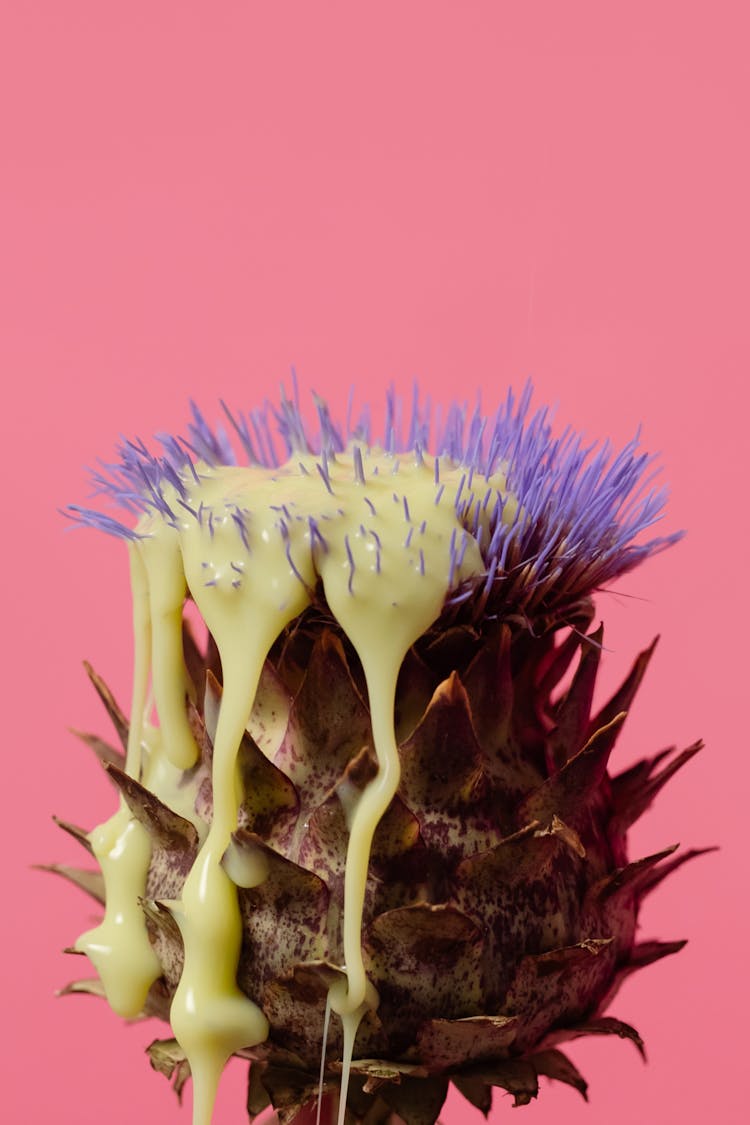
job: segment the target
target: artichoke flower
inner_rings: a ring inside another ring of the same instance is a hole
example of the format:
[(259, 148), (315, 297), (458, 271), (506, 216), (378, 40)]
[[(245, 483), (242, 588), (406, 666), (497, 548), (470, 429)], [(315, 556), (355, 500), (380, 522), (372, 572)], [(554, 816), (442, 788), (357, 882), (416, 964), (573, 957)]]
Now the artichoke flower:
[(540, 1075), (569, 1084), (586, 1096), (586, 1083), (559, 1044), (582, 1035), (618, 1035), (643, 1048), (637, 1031), (607, 1012), (625, 976), (681, 948), (682, 942), (635, 941), (640, 904), (662, 879), (697, 851), (628, 858), (627, 832), (665, 783), (701, 746), (660, 754), (614, 773), (609, 760), (655, 646), (639, 653), (625, 682), (604, 707), (592, 708), (604, 634), (591, 595), (680, 537), (643, 538), (662, 512), (666, 494), (652, 487), (637, 439), (615, 454), (608, 444), (590, 447), (571, 428), (555, 436), (547, 410), (530, 411), (530, 388), (517, 399), (511, 393), (491, 420), (452, 405), (441, 420), (414, 395), (408, 432), (402, 432), (400, 402), (389, 394), (383, 438), (373, 441), (368, 414), (341, 427), (317, 398), (317, 434), (305, 425), (296, 395), (245, 416), (226, 411), (228, 429), (212, 428), (196, 407), (186, 437), (161, 436), (158, 454), (139, 441), (122, 443), (118, 461), (93, 474), (97, 488), (126, 511), (123, 517), (72, 505), (69, 516), (125, 540), (131, 556), (135, 643), (132, 707), (128, 720), (97, 673), (89, 673), (113, 721), (119, 747), (85, 734), (118, 791), (118, 811), (91, 832), (60, 822), (94, 856), (100, 870), (52, 866), (103, 904), (102, 922), (75, 942), (98, 972), (64, 991), (101, 994), (122, 1017), (157, 1016), (170, 1023), (172, 1035), (149, 1046), (150, 1062), (180, 1089), (192, 1075), (194, 1125), (208, 1125), (221, 1068), (232, 1054), (249, 1059), (248, 1118), (274, 1106), (283, 1124), (307, 1113), (321, 1097), (338, 1102), (338, 1122), (433, 1124), (451, 1083), (486, 1115), (498, 1086), (522, 1106), (538, 1094)]

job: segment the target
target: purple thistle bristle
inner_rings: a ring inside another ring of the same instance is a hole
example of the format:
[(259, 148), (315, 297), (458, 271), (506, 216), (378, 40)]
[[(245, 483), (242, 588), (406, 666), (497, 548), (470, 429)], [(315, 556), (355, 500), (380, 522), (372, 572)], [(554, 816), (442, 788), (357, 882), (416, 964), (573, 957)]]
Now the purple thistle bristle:
[(376, 573), (380, 575), (381, 569), (381, 558), (382, 546), (381, 539), (375, 530), (371, 530), (370, 533), (374, 540), (376, 545)]
[(346, 444), (331, 418), (328, 406), (317, 394), (313, 395), (320, 426), (320, 451), (322, 455), (335, 459), (335, 452), (342, 452), (345, 448)]
[(360, 446), (356, 445), (353, 448), (353, 461), (356, 481), (361, 484), (365, 484), (366, 482), (363, 461)]
[(302, 586), (307, 590), (310, 597), (314, 597), (314, 592), (309, 585), (295, 563), (291, 551), (292, 545), (287, 525), (284, 521), (280, 521), (280, 528), (281, 533), (285, 546), (285, 555), (290, 568), (293, 573)]
[(448, 584), (449, 589), (452, 589), (456, 567), (456, 531), (454, 527), (451, 536), (449, 546), (450, 562), (450, 566)]
[(353, 594), (353, 580), (356, 567), (348, 535), (345, 534), (344, 538), (344, 542), (350, 570), (348, 582), (348, 590), (349, 594)]
[(132, 541), (138, 540), (141, 536), (133, 529), (104, 513), (78, 505), (71, 504), (61, 511), (65, 517), (80, 525), (85, 525), (100, 530), (117, 537)]
[(184, 510), (194, 518), (198, 521), (198, 511), (195, 509), (183, 499), (180, 497), (177, 502)]
[(232, 427), (237, 435), (244, 450), (247, 460), (249, 464), (260, 464), (261, 462), (255, 450), (247, 422), (243, 415), (235, 416), (229, 409), (223, 400), (220, 400), (220, 405)]
[[(402, 403), (391, 386), (387, 395), (381, 448), (395, 459), (390, 472), (398, 472), (398, 454), (413, 452), (419, 463), (433, 435), (435, 503), (439, 504), (444, 491), (440, 462), (465, 468), (454, 502), (457, 518), (479, 543), (486, 571), (469, 589), (452, 590), (447, 603), (451, 607), (471, 601), (476, 612), (518, 613), (521, 619), (537, 612), (552, 613), (605, 585), (680, 538), (680, 532), (644, 540), (643, 536), (662, 515), (667, 491), (654, 485), (654, 456), (639, 451), (639, 433), (617, 453), (608, 443), (588, 443), (569, 426), (553, 435), (550, 413), (546, 406), (531, 412), (532, 386), (528, 383), (518, 397), (511, 390), (492, 418), (483, 415), (478, 403), (469, 415), (466, 406), (454, 403), (444, 411), (420, 400), (416, 385), (411, 397), (407, 437), (402, 437)], [(100, 462), (90, 475), (95, 494), (107, 498), (133, 517), (156, 511), (171, 525), (179, 519), (165, 492), (179, 500), (180, 510), (202, 524), (207, 514), (190, 503), (191, 484), (201, 482), (201, 463), (214, 467), (238, 463), (225, 430), (211, 426), (193, 402), (187, 437), (159, 434), (160, 454), (153, 453), (141, 439), (121, 440), (114, 463)], [(278, 408), (267, 404), (243, 416), (220, 404), (247, 463), (273, 469), (283, 460), (314, 452), (316, 468), (329, 494), (334, 495), (328, 463), (352, 441), (371, 445), (370, 411), (366, 406), (353, 425), (353, 400), (348, 399), (345, 429), (336, 424), (322, 398), (312, 396), (317, 416), (317, 433), (303, 419), (295, 377), (291, 398), (282, 390)], [(74, 521), (131, 541), (140, 534), (119, 520), (90, 508), (71, 504), (64, 513)], [(356, 444), (352, 451), (355, 479), (366, 484), (362, 451)], [(506, 487), (482, 489), (476, 480), (501, 472)], [(460, 566), (461, 548), (454, 539), (450, 549), (451, 582)], [(309, 520), (311, 545), (328, 548), (315, 520)], [(393, 494), (409, 522), (411, 518), (407, 496)], [(273, 428), (281, 439), (286, 457), (280, 458), (274, 443)], [(232, 515), (246, 543), (245, 516)], [(369, 497), (363, 496), (374, 518), (378, 513)], [(207, 512), (208, 530), (213, 535), (213, 513)], [(312, 470), (300, 462), (300, 473)], [(377, 480), (378, 465), (370, 470)]]
[(386, 401), (386, 416), (385, 425), (384, 448), (389, 454), (395, 454), (397, 445), (396, 434), (395, 410), (396, 404), (394, 388), (391, 386), (387, 392)]
[(251, 550), (247, 532), (246, 513), (235, 504), (234, 509), (231, 514), (233, 520), (238, 530), (242, 542), (245, 549), (249, 554)]
[(481, 462), (483, 439), (487, 420), (481, 415), (478, 403), (470, 423), (468, 436), (466, 442), (465, 462), (470, 466), (470, 475), (469, 488), (471, 485), (471, 476), (475, 467)]
[(281, 391), (281, 404), (279, 410), (272, 409), (279, 432), (285, 444), (288, 459), (295, 453), (309, 453), (310, 449), (307, 437), (299, 409), (296, 377), (293, 376), (294, 395), (292, 400), (288, 399), (282, 386)]
[[(418, 385), (415, 380), (412, 396), (410, 423), (406, 444), (401, 447), (407, 450), (414, 450), (419, 461), (423, 451), (428, 447), (429, 441), (431, 410), (431, 399), (427, 397), (424, 404), (420, 404)], [(397, 406), (395, 410), (396, 418), (398, 414)]]
[(460, 551), (458, 555), (457, 564), (459, 569), (463, 563), (469, 540), (469, 536), (465, 529), (462, 534)]
[(442, 438), (438, 444), (437, 452), (445, 455), (452, 461), (458, 463), (462, 460), (463, 448), (463, 433), (465, 421), (465, 410), (456, 404), (452, 404), (448, 410)]
[(327, 490), (330, 495), (334, 495), (327, 466), (327, 460), (322, 462), (316, 462), (316, 468), (320, 476), (324, 483)]
[(268, 467), (277, 467), (279, 463), (273, 443), (270, 427), (268, 423), (267, 408), (258, 408), (250, 412), (250, 420), (260, 452), (260, 463)]
[(460, 510), (461, 498), (466, 481), (466, 474), (462, 474), (454, 501), (454, 508), (458, 514)]
[[(471, 533), (475, 539), (480, 540), (483, 529), (480, 523), (481, 507), (479, 504), (474, 504), (474, 515)], [(470, 507), (474, 500), (474, 494), (471, 492)]]
[(359, 419), (355, 426), (349, 431), (349, 435), (352, 440), (361, 442), (367, 446), (371, 445), (371, 416), (369, 406), (366, 404), (361, 411)]
[(311, 546), (318, 542), (326, 555), (329, 552), (328, 543), (320, 531), (317, 521), (312, 517), (308, 517), (308, 525), (310, 533)]
[(199, 457), (211, 465), (234, 464), (236, 461), (232, 447), (224, 430), (220, 426), (212, 430), (196, 404), (191, 400), (190, 405), (193, 421), (189, 424), (188, 428), (191, 439), (191, 446)]

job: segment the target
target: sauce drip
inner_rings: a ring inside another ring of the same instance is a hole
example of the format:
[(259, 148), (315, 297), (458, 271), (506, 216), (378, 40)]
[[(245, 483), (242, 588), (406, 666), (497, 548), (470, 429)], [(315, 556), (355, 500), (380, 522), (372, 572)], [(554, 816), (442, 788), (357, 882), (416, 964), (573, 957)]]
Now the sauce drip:
[[(311, 602), (319, 581), (331, 612), (359, 655), (367, 687), (378, 772), (350, 809), (342, 932), (345, 979), (331, 986), (327, 1008), (341, 1017), (344, 1034), (339, 1124), (343, 1122), (356, 1033), (363, 1014), (379, 1002), (365, 972), (361, 942), (364, 897), (373, 834), (398, 788), (400, 771), (394, 721), (396, 684), (405, 653), (439, 616), (447, 595), (465, 580), (485, 574), (480, 544), (499, 508), (508, 520), (514, 507), (500, 472), (488, 478), (416, 453), (397, 457), (353, 444), (343, 455), (301, 456), (278, 468), (197, 465), (177, 486), (164, 486), (165, 510), (142, 517), (131, 553), (135, 642), (133, 708), (126, 768), (183, 817), (196, 795), (185, 789), (184, 772), (194, 766), (198, 754), (186, 716), (187, 675), (182, 652), (182, 618), (186, 596), (191, 596), (218, 646), (224, 677), (212, 762), (213, 819), (208, 832), (200, 825), (202, 844), (179, 901), (168, 904), (182, 934), (186, 961), (170, 1014), (174, 1034), (188, 1058), (194, 1081), (193, 1125), (208, 1125), (221, 1072), (230, 1055), (263, 1042), (270, 1030), (262, 1011), (236, 985), (242, 933), (237, 886), (256, 886), (266, 877), (265, 864), (221, 865), (243, 800), (236, 756), (251, 714), (264, 663), (276, 638)], [(103, 924), (77, 942), (99, 969), (109, 1002), (121, 1015), (136, 1016), (161, 969), (149, 941), (138, 899), (144, 895), (150, 855), (148, 835), (124, 805), (89, 837), (104, 873), (107, 904)], [(149, 728), (148, 672), (160, 728)]]

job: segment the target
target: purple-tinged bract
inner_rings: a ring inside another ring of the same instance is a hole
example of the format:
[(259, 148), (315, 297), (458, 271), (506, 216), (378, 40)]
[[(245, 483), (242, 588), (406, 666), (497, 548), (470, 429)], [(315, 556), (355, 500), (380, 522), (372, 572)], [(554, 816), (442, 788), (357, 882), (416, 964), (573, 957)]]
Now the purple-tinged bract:
[[(368, 1011), (357, 1032), (348, 1101), (351, 1122), (433, 1125), (451, 1082), (486, 1114), (497, 1086), (522, 1105), (538, 1094), (540, 1076), (570, 1084), (586, 1097), (586, 1082), (559, 1047), (566, 1040), (590, 1034), (628, 1037), (642, 1050), (639, 1033), (606, 1011), (624, 977), (679, 949), (683, 942), (635, 941), (640, 904), (664, 877), (699, 851), (675, 855), (673, 846), (632, 862), (627, 853), (627, 829), (649, 808), (662, 786), (701, 746), (659, 753), (619, 772), (610, 772), (611, 756), (655, 646), (640, 653), (623, 685), (602, 708), (592, 705), (604, 631), (595, 627), (592, 594), (680, 536), (644, 537), (661, 514), (666, 494), (651, 486), (653, 461), (633, 440), (619, 452), (587, 443), (569, 428), (556, 435), (546, 409), (530, 414), (530, 388), (517, 400), (511, 393), (492, 419), (453, 405), (442, 416), (414, 394), (407, 426), (397, 396), (388, 395), (384, 434), (374, 442), (368, 412), (341, 425), (316, 398), (317, 430), (305, 426), (296, 396), (242, 416), (224, 408), (228, 429), (247, 463), (269, 467), (313, 453), (322, 483), (331, 488), (330, 462), (350, 442), (377, 445), (392, 456), (434, 457), (436, 501), (441, 499), (441, 464), (466, 470), (455, 501), (459, 525), (451, 545), (451, 568), (457, 573), (470, 536), (478, 537), (485, 572), (450, 588), (442, 613), (406, 654), (398, 684), (394, 720), (401, 769), (398, 790), (375, 832), (365, 894), (361, 943), (365, 969), (379, 996), (378, 1011)], [(251, 1059), (248, 1110), (251, 1120), (272, 1103), (285, 1125), (316, 1100), (327, 991), (342, 975), (341, 927), (348, 834), (345, 808), (377, 771), (363, 664), (317, 589), (307, 609), (283, 631), (267, 655), (252, 719), (238, 753), (243, 799), (230, 851), (264, 856), (269, 874), (259, 886), (237, 890), (244, 928), (237, 983), (269, 1020), (269, 1039), (245, 1053)], [(132, 812), (152, 837), (152, 854), (143, 904), (148, 932), (164, 972), (150, 990), (144, 1013), (166, 1018), (183, 966), (182, 939), (170, 910), (195, 859), (200, 832), (212, 819), (211, 759), (223, 676), (214, 637), (198, 643), (186, 622), (183, 638), (188, 718), (201, 758), (181, 781), (195, 790), (195, 822), (189, 823), (123, 770), (121, 753), (86, 734)], [(227, 431), (210, 427), (196, 406), (185, 438), (161, 437), (158, 455), (139, 441), (122, 442), (118, 461), (93, 474), (96, 489), (132, 517), (154, 510), (166, 521), (212, 518), (191, 506), (189, 482), (209, 467), (236, 462)], [(174, 1038), (150, 1047), (151, 1064), (183, 1086), (190, 1067)], [(501, 470), (507, 493), (495, 496), (483, 536), (471, 491), (477, 479)], [(325, 1057), (323, 1090), (336, 1096), (343, 1048), (340, 1023), (332, 1020)], [(87, 508), (71, 507), (73, 519), (129, 540), (139, 536), (130, 524)], [(103, 887), (95, 872), (54, 867), (100, 901)], [(99, 678), (92, 676), (125, 746), (129, 723)], [(325, 524), (309, 516), (309, 541), (315, 550), (326, 551)], [(97, 982), (79, 982), (68, 990), (101, 993)], [(232, 517), (244, 543), (245, 515), (239, 508)], [(353, 472), (364, 479), (366, 465), (354, 450)], [(283, 502), (278, 509), (282, 539), (288, 516)], [(347, 538), (351, 582), (356, 564)], [(65, 825), (84, 845), (87, 834)], [(378, 570), (381, 544), (373, 531)], [(412, 512), (403, 498), (405, 528)]]

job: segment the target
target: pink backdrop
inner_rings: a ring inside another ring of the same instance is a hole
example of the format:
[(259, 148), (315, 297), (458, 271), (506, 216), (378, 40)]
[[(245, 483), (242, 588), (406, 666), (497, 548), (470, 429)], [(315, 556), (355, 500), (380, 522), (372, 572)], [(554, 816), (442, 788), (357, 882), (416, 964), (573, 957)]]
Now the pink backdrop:
[[(665, 527), (690, 529), (686, 541), (602, 597), (611, 686), (656, 631), (663, 640), (618, 750), (620, 766), (647, 752), (703, 735), (709, 747), (669, 788), (634, 833), (634, 856), (672, 843), (723, 848), (677, 874), (644, 911), (643, 936), (691, 939), (686, 951), (627, 984), (613, 1011), (645, 1035), (650, 1064), (619, 1040), (575, 1045), (570, 1052), (591, 1080), (591, 1107), (566, 1088), (544, 1088), (539, 1102), (520, 1112), (523, 1124), (741, 1121), (747, 1038), (747, 748), (743, 719), (748, 505), (739, 495), (748, 356), (748, 86), (742, 0), (513, 3), (298, 3), (41, 0), (5, 4), (0, 45), (2, 286), (0, 348), (6, 388), (4, 576), (6, 693), (3, 715), (4, 860), (2, 1105), (6, 1121), (82, 1125), (190, 1122), (140, 1053), (159, 1028), (125, 1027), (97, 1001), (52, 996), (80, 967), (57, 952), (86, 926), (90, 908), (78, 892), (27, 868), (31, 862), (78, 859), (76, 847), (50, 824), (52, 811), (87, 826), (113, 809), (111, 791), (66, 726), (107, 729), (79, 662), (87, 656), (128, 701), (130, 648), (126, 562), (122, 546), (88, 531), (67, 534), (55, 508), (87, 495), (82, 466), (110, 453), (117, 437), (183, 427), (192, 395), (215, 417), (219, 395), (241, 408), (255, 404), (296, 366), (302, 383), (341, 403), (351, 382), (377, 403), (390, 379), (407, 390), (414, 376), (437, 398), (483, 391), (487, 405), (531, 374), (539, 401), (558, 401), (560, 418), (624, 442), (643, 420), (645, 445), (660, 449), (673, 496)], [(243, 1121), (240, 1067), (223, 1088), (216, 1125)], [(444, 1116), (453, 1125), (479, 1116), (456, 1097)], [(509, 1100), (497, 1095), (492, 1120), (509, 1113)]]

